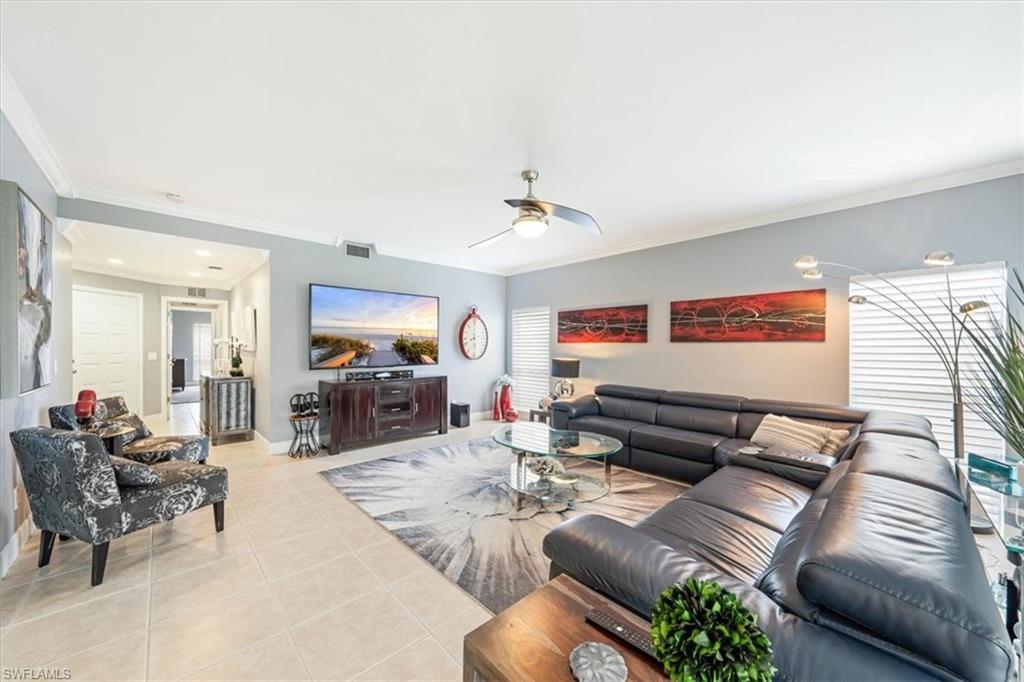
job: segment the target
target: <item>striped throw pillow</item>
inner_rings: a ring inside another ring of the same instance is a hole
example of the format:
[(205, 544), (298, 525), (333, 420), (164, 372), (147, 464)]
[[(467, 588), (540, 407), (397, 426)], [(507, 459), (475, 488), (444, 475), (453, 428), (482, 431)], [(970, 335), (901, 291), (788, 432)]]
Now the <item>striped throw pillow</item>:
[(751, 439), (754, 444), (765, 446), (779, 446), (817, 453), (821, 451), (829, 437), (831, 429), (795, 421), (787, 417), (768, 414), (762, 420)]
[(835, 455), (842, 443), (848, 438), (850, 433), (849, 430), (840, 430), (832, 429), (825, 443), (822, 447), (820, 452), (827, 455)]

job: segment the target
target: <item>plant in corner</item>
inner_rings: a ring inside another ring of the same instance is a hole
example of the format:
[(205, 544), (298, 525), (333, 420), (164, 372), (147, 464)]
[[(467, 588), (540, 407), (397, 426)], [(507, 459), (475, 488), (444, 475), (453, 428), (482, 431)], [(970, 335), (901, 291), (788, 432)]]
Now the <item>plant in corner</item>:
[(735, 680), (759, 682), (772, 680), (776, 671), (772, 664), (771, 644), (764, 632), (758, 628), (755, 616), (732, 594), (715, 582), (688, 578), (684, 584), (675, 584), (663, 591), (652, 611), (652, 639), (656, 658), (661, 662), (666, 673), (673, 682), (727, 682)]

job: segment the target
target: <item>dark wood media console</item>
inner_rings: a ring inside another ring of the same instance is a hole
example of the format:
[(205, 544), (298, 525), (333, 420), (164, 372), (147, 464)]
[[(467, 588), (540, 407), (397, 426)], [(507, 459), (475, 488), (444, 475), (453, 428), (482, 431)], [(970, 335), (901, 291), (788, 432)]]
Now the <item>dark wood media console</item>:
[(447, 381), (445, 376), (428, 376), (415, 378), (366, 381), (319, 381), (320, 411), (320, 436), (331, 455), (346, 449), (419, 436), (431, 433), (447, 433)]

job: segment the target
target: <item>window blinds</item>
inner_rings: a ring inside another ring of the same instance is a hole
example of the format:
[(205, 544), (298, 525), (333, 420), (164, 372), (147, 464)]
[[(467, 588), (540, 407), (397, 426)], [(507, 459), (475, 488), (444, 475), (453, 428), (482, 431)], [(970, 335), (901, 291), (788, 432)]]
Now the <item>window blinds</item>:
[(512, 310), (512, 348), (513, 406), (520, 412), (538, 408), (539, 399), (550, 394), (550, 307), (532, 307)]

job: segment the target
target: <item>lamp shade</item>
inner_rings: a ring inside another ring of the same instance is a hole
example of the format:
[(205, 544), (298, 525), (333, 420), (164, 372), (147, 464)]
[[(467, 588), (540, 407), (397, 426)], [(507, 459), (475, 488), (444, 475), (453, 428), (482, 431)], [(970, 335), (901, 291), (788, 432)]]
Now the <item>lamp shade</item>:
[(566, 358), (551, 358), (551, 376), (558, 378), (566, 378), (570, 379), (579, 377), (580, 362), (578, 359)]

